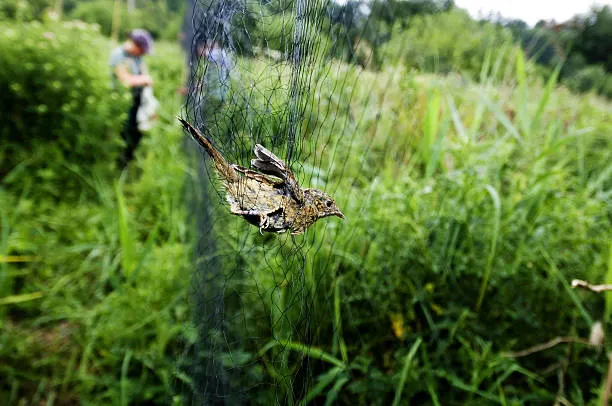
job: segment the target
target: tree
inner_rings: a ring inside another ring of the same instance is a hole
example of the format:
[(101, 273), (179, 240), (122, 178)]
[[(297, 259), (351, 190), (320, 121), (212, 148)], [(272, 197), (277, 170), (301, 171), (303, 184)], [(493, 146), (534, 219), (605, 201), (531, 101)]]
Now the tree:
[(600, 64), (605, 68), (608, 73), (612, 73), (612, 9), (607, 5), (600, 8), (594, 8), (588, 16), (583, 21), (583, 28), (580, 32), (574, 47), (573, 52), (582, 54), (588, 64)]

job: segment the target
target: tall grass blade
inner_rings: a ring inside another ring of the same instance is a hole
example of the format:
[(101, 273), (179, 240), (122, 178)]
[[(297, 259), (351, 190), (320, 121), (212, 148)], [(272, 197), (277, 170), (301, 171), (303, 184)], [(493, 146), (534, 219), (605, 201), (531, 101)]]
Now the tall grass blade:
[(434, 384), (431, 378), (427, 378), (426, 385), (432, 401), (434, 405), (435, 406), (440, 406), (440, 402), (438, 398)]
[(526, 94), (526, 82), (525, 63), (524, 54), (521, 48), (517, 48), (516, 63), (516, 70), (517, 80), (521, 97), (521, 101), (524, 101), (524, 97)]
[[(612, 284), (612, 241), (610, 241), (608, 252), (608, 263), (606, 276), (605, 281), (606, 284)], [(605, 295), (605, 320), (608, 321), (612, 312), (612, 294), (609, 293)]]
[(586, 188), (585, 192), (585, 196), (589, 196), (594, 193), (597, 189), (610, 179), (612, 178), (612, 163), (602, 171), (595, 181), (589, 183)]
[(492, 51), (493, 51), (492, 47), (489, 47), (486, 51), (483, 63), (481, 68), (480, 75), (480, 84), (482, 85), (486, 85), (488, 81), (489, 70), (491, 65), (492, 55)]
[(54, 391), (50, 391), (52, 392), (48, 393), (46, 402), (46, 406), (52, 406), (55, 404), (55, 400), (57, 396), (57, 393)]
[(42, 258), (39, 257), (33, 256), (13, 255), (10, 255), (6, 256), (0, 255), (0, 263), (25, 263), (29, 262), (38, 261)]
[(485, 92), (481, 90), (480, 93), (481, 98), (484, 102), (484, 103), (494, 115), (500, 123), (519, 143), (523, 142), (522, 136), (514, 125), (500, 107), (500, 106), (495, 103), (487, 96)]
[(324, 361), (343, 369), (347, 369), (347, 366), (342, 361), (335, 357), (318, 348), (300, 343), (288, 341), (289, 340), (280, 340), (276, 341), (272, 341), (267, 344), (257, 353), (259, 357), (269, 350), (277, 346), (281, 346), (289, 350), (299, 352), (306, 356)]
[(335, 315), (334, 320), (335, 324), (334, 333), (336, 336), (336, 341), (338, 342), (342, 359), (345, 364), (348, 364), (348, 356), (347, 347), (343, 337), (342, 325), (341, 312), (340, 290), (339, 289), (341, 278), (340, 276), (336, 281), (334, 285), (334, 313)]
[(469, 142), (469, 136), (465, 127), (463, 123), (457, 108), (453, 100), (452, 96), (448, 95), (446, 99), (447, 100), (447, 104), (450, 110), (451, 114), (452, 121), (454, 125), (455, 130), (460, 139), (464, 142)]
[(439, 93), (436, 89), (433, 95), (428, 99), (427, 108), (422, 127), (423, 136), (420, 143), (420, 152), (422, 161), (429, 169), (433, 156), (433, 149), (438, 135), (440, 108), (440, 97)]
[(538, 247), (543, 257), (549, 265), (549, 272), (559, 280), (562, 284), (567, 293), (574, 303), (578, 309), (588, 326), (593, 326), (593, 320), (583, 306), (579, 298), (573, 289), (559, 270), (553, 260), (548, 253), (542, 247)]
[[(6, 211), (2, 209), (0, 219), (0, 257), (4, 258), (8, 258), (8, 248), (9, 230), (10, 230), (8, 218)], [(8, 261), (0, 261), (0, 296), (4, 296), (11, 293), (12, 286), (8, 268)]]
[(518, 85), (519, 99), (517, 106), (518, 114), (517, 116), (523, 137), (527, 137), (529, 128), (527, 124), (528, 119), (527, 112), (527, 82), (525, 70), (525, 63), (524, 54), (521, 48), (517, 48), (516, 65), (516, 73)]
[(430, 178), (435, 172), (439, 165), (443, 151), (443, 143), (447, 132), (450, 126), (450, 120), (448, 116), (444, 116), (441, 127), (438, 131), (438, 135), (436, 137), (431, 149), (429, 161), (428, 161), (425, 174), (425, 178)]
[(8, 296), (0, 298), (0, 305), (14, 304), (19, 303), (25, 302), (41, 298), (44, 296), (44, 292), (34, 292), (32, 293), (24, 294)]
[(472, 144), (477, 137), (477, 136), (483, 121), (485, 109), (486, 107), (484, 103), (479, 103), (476, 107), (476, 111), (473, 118), (470, 128), (469, 136)]
[(541, 98), (536, 111), (531, 121), (531, 132), (535, 133), (539, 130), (544, 110), (546, 107), (550, 99), (550, 97), (557, 83), (558, 78), (562, 65), (563, 64), (558, 64), (548, 80)]
[(493, 234), (489, 254), (486, 265), (485, 272), (481, 286), (478, 300), (476, 306), (476, 311), (479, 311), (483, 301), (491, 270), (496, 251), (498, 238), (500, 233), (501, 213), (501, 200), (496, 189), (490, 185), (486, 185), (485, 188), (493, 200), (494, 208), (494, 217)]
[[(452, 386), (465, 392), (477, 395), (491, 402), (486, 404), (502, 404), (498, 397), (483, 391), (478, 390), (478, 389), (471, 385), (469, 385), (464, 382), (456, 376), (452, 374), (446, 373), (438, 373), (441, 377), (446, 379)], [(465, 404), (472, 404), (469, 402)]]
[(127, 406), (129, 403), (129, 395), (128, 391), (129, 387), (128, 370), (131, 359), (133, 352), (130, 348), (126, 353), (123, 360), (121, 370), (121, 379), (120, 383), (121, 393), (121, 406)]
[(64, 375), (61, 381), (60, 392), (66, 391), (68, 386), (72, 379), (76, 370), (76, 366), (78, 359), (78, 349), (74, 348), (72, 351), (66, 367)]
[(331, 406), (335, 402), (342, 387), (349, 381), (348, 377), (344, 376), (336, 381), (336, 382), (329, 392), (326, 398), (325, 406)]
[(409, 351), (404, 360), (404, 364), (401, 372), (400, 379), (396, 388), (393, 406), (398, 406), (400, 403), (402, 393), (412, 361), (419, 347), (422, 342), (422, 338), (420, 336), (412, 346)]
[(327, 372), (323, 374), (319, 375), (317, 384), (309, 390), (306, 396), (300, 403), (300, 405), (305, 405), (318, 396), (322, 394), (327, 387), (342, 374), (344, 370), (338, 367), (334, 367)]
[(123, 270), (126, 276), (130, 276), (134, 270), (137, 262), (136, 259), (136, 249), (135, 238), (131, 235), (131, 231), (129, 225), (129, 215), (122, 189), (121, 181), (116, 183), (115, 188), (116, 194), (118, 215), (119, 237), (121, 248), (121, 262)]
[[(501, 68), (506, 60), (506, 55), (508, 51), (512, 49), (512, 43), (506, 42), (500, 47), (495, 51), (497, 55), (490, 74), (490, 78), (489, 82), (492, 83), (496, 78), (500, 77), (500, 72)], [(504, 78), (503, 76), (500, 78), (503, 84)]]
[(507, 401), (506, 403), (505, 395), (503, 389), (504, 388), (500, 386), (498, 389), (499, 395), (499, 400), (501, 405), (503, 406), (507, 406)]

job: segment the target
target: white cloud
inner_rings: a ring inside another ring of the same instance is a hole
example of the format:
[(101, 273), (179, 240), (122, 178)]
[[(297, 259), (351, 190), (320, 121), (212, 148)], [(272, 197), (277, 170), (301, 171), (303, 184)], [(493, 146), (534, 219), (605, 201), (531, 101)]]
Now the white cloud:
[(567, 20), (577, 14), (583, 14), (588, 12), (592, 6), (596, 4), (601, 5), (607, 4), (612, 6), (612, 0), (531, 0), (455, 0), (455, 4), (461, 8), (467, 9), (470, 14), (475, 18), (484, 17), (491, 13), (499, 13), (505, 18), (518, 18), (533, 26), (540, 20), (554, 20), (558, 22), (562, 22)]

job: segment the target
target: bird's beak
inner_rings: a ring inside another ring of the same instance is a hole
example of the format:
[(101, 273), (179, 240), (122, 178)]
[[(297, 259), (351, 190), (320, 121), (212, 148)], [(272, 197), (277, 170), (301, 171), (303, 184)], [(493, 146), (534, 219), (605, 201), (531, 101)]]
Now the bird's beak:
[(345, 219), (345, 217), (342, 212), (340, 212), (339, 210), (335, 213), (334, 214), (342, 219)]

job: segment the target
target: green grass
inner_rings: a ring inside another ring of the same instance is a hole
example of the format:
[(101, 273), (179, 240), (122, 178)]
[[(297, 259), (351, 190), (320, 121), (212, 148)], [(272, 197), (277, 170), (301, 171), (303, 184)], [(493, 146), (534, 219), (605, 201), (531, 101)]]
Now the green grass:
[[(564, 375), (564, 396), (577, 406), (595, 401), (607, 363), (605, 352), (564, 346), (517, 360), (504, 358), (501, 353), (526, 348), (558, 336), (588, 336), (591, 320), (609, 321), (609, 298), (569, 289), (567, 282), (576, 277), (597, 283), (609, 281), (612, 258), (610, 139), (612, 106), (593, 96), (578, 97), (555, 85), (555, 76), (545, 85), (529, 78), (521, 54), (515, 54), (515, 76), (500, 83), (484, 69), (479, 84), (451, 76), (419, 75), (390, 67), (380, 72), (362, 71), (334, 62), (314, 73), (320, 85), (303, 100), (311, 114), (297, 171), (302, 182), (327, 188), (335, 196), (348, 221), (326, 218), (294, 242), (304, 243), (303, 258), (295, 253), (291, 236), (260, 237), (256, 229), (222, 211), (213, 228), (228, 279), (226, 312), (243, 316), (229, 320), (218, 355), (227, 369), (243, 371), (229, 385), (236, 392), (252, 386), (251, 399), (283, 399), (286, 403), (393, 404), (553, 404), (558, 391), (558, 370)], [(198, 339), (191, 321), (201, 316), (190, 300), (193, 265), (193, 231), (182, 196), (195, 171), (182, 152), (182, 134), (174, 121), (182, 101), (177, 92), (183, 58), (176, 47), (161, 43), (150, 63), (162, 109), (159, 126), (143, 139), (133, 166), (121, 177), (77, 177), (87, 192), (78, 202), (47, 199), (24, 174), (20, 187), (0, 188), (1, 226), (0, 239), (0, 397), (14, 403), (88, 404), (178, 403), (175, 383), (190, 381), (177, 367), (186, 346)], [(261, 61), (239, 60), (244, 69), (243, 88), (289, 80), (282, 65), (271, 70)], [(311, 387), (298, 392), (300, 367), (305, 358), (312, 360)], [(257, 125), (263, 139), (272, 141), (276, 123), (264, 117)], [(270, 101), (271, 116), (282, 110), (287, 96), (282, 87)], [(310, 342), (304, 341), (303, 318), (310, 320)], [(491, 70), (502, 69), (491, 55)], [(240, 301), (231, 300), (233, 292), (240, 292)], [(261, 72), (271, 77), (261, 82)]]
[(175, 118), (182, 100), (177, 94), (182, 66), (181, 54), (175, 46), (159, 44), (158, 55), (162, 62), (150, 61), (154, 77), (159, 85), (154, 89), (164, 108), (158, 127), (144, 137), (133, 166), (121, 177), (80, 178), (74, 175), (87, 193), (77, 202), (50, 200), (23, 178), (21, 190), (0, 190), (2, 213), (2, 255), (26, 254), (30, 257), (21, 262), (2, 261), (2, 311), (0, 341), (0, 373), (3, 383), (0, 394), (4, 404), (47, 402), (53, 404), (91, 403), (96, 404), (132, 404), (151, 400), (166, 404), (171, 403), (175, 366), (181, 349), (178, 345), (190, 315), (187, 299), (191, 245), (187, 233), (186, 210), (180, 200), (186, 171), (181, 144), (182, 134), (176, 126)]
[[(297, 350), (316, 361), (323, 354), (337, 363), (331, 368), (321, 367), (305, 400), (311, 400), (338, 385), (333, 398), (344, 404), (390, 404), (403, 385), (402, 398), (420, 403), (425, 392), (432, 403), (479, 403), (554, 402), (558, 389), (556, 362), (572, 365), (563, 371), (568, 400), (585, 405), (598, 390), (607, 360), (598, 351), (559, 349), (515, 361), (501, 357), (503, 350), (525, 348), (561, 335), (587, 336), (592, 322), (604, 317), (603, 298), (569, 289), (568, 281), (577, 277), (602, 282), (607, 272), (610, 234), (608, 157), (610, 105), (594, 97), (578, 97), (555, 87), (555, 78), (542, 85), (526, 76), (522, 54), (515, 52), (516, 74), (508, 83), (485, 80), (487, 85), (469, 84), (452, 77), (406, 75), (389, 69), (381, 73), (361, 72), (345, 67), (338, 76), (330, 75), (311, 98), (318, 114), (309, 125), (311, 145), (317, 152), (301, 158), (305, 168), (318, 168), (320, 175), (301, 174), (304, 181), (324, 186), (338, 197), (340, 207), (348, 213), (346, 222), (322, 222), (313, 227), (317, 234), (307, 239), (305, 276), (299, 266), (283, 266), (284, 261), (261, 260), (265, 249), (255, 239), (246, 244), (256, 249), (239, 252), (254, 278), (247, 286), (260, 292), (273, 292), (284, 300), (280, 303), (244, 293), (251, 321), (271, 312), (285, 321), (269, 330), (263, 327), (233, 332), (248, 339), (239, 351), (253, 352), (267, 344), (252, 337), (270, 335), (274, 340), (292, 345), (275, 345), (275, 360)], [(316, 326), (314, 347), (296, 340), (304, 333), (297, 327), (304, 313), (293, 313), (290, 298), (300, 298), (299, 287), (308, 280), (315, 280), (311, 300), (297, 299), (317, 309), (309, 314)], [(342, 81), (356, 84), (349, 109), (356, 122), (337, 129), (323, 117), (339, 113), (349, 101), (345, 94), (330, 94), (335, 84)], [(409, 349), (406, 344), (422, 336), (429, 360), (416, 354), (408, 376), (401, 373)], [(391, 319), (400, 320), (406, 333), (399, 337)], [(336, 370), (348, 362), (351, 374)], [(393, 78), (399, 78), (396, 87), (385, 86)], [(597, 184), (601, 193), (587, 192)]]

